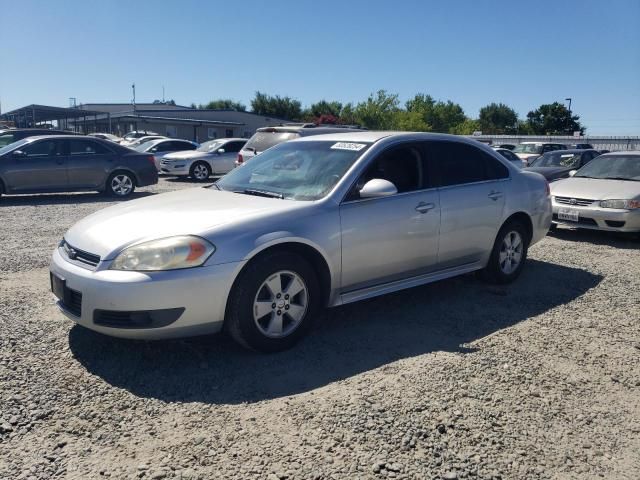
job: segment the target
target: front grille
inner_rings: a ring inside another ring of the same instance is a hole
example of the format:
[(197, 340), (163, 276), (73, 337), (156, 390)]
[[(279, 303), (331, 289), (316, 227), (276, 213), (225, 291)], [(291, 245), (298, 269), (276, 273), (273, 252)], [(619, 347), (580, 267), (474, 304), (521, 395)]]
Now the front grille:
[(63, 240), (61, 244), (62, 249), (69, 260), (76, 261), (89, 266), (96, 267), (100, 261), (100, 256), (78, 249), (72, 246), (64, 240)]
[(81, 316), (82, 298), (82, 293), (71, 289), (65, 286), (64, 291), (64, 299), (61, 300), (62, 305), (69, 311), (75, 315), (79, 317)]
[(568, 197), (555, 196), (556, 203), (577, 206), (587, 206), (592, 204), (597, 200)]
[(598, 225), (596, 221), (594, 219), (586, 217), (579, 216), (579, 221), (577, 222), (567, 221), (563, 220), (559, 220), (559, 218), (557, 214), (553, 214), (553, 215), (552, 219), (555, 221), (562, 222), (568, 225), (583, 226), (593, 226), (597, 227)]

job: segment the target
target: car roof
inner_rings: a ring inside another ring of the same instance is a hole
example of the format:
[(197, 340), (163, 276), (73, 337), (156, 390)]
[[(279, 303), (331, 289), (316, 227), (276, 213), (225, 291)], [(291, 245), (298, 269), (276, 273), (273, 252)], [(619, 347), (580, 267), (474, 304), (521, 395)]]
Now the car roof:
[(609, 152), (605, 154), (600, 155), (602, 156), (608, 156), (623, 155), (640, 156), (640, 150), (628, 150), (624, 151), (619, 151)]
[[(242, 141), (246, 142), (249, 140), (245, 138), (234, 137), (232, 138), (223, 138), (213, 139), (207, 140), (207, 142), (211, 141), (222, 141), (226, 142), (233, 141)], [(202, 142), (205, 143), (207, 143), (206, 142)]]
[(94, 141), (102, 141), (102, 139), (96, 137), (92, 137), (88, 138), (88, 136), (82, 135), (57, 134), (55, 135), (33, 135), (24, 139), (31, 139), (35, 140), (42, 139), (49, 139), (47, 140), (56, 139), (71, 139), (75, 140), (82, 139), (88, 139)]
[(290, 140), (295, 142), (300, 141), (313, 141), (322, 140), (326, 141), (361, 142), (373, 143), (386, 138), (401, 138), (407, 140), (441, 140), (454, 141), (479, 146), (484, 146), (487, 150), (492, 151), (492, 149), (478, 141), (461, 136), (437, 133), (394, 131), (355, 131), (349, 132), (332, 133), (302, 137)]

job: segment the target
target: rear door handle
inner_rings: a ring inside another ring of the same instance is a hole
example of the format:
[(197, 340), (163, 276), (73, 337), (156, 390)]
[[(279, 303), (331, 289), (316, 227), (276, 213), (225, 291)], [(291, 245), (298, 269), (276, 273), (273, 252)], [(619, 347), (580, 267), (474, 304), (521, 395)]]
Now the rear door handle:
[(488, 198), (490, 198), (495, 201), (503, 196), (503, 192), (493, 191), (492, 192), (488, 194)]
[(426, 213), (436, 207), (434, 203), (428, 203), (420, 202), (415, 208), (415, 210), (422, 214)]

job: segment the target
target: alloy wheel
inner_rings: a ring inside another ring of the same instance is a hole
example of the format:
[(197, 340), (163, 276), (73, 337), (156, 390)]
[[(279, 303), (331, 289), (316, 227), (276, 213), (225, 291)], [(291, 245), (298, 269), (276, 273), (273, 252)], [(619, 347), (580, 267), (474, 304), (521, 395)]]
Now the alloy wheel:
[(265, 280), (259, 288), (254, 300), (253, 313), (255, 325), (263, 335), (272, 338), (281, 338), (290, 335), (300, 324), (304, 318), (308, 308), (309, 298), (307, 285), (299, 275), (290, 271), (278, 271)]
[(507, 275), (512, 274), (519, 266), (522, 260), (524, 244), (522, 237), (517, 231), (510, 231), (505, 236), (501, 245), (499, 256), (499, 265), (502, 272)]
[(111, 188), (114, 193), (119, 196), (126, 196), (132, 191), (133, 187), (133, 181), (128, 175), (124, 174), (119, 174), (114, 176), (111, 182)]

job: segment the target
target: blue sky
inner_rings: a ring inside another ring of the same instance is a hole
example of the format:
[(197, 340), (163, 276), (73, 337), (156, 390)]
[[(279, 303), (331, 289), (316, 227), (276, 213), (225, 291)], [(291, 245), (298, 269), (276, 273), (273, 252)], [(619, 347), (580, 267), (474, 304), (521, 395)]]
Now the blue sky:
[(305, 105), (321, 99), (358, 102), (380, 88), (399, 94), (403, 101), (420, 92), (461, 103), (468, 116), (476, 117), (480, 107), (494, 101), (511, 105), (523, 119), (528, 111), (542, 104), (573, 97), (573, 111), (579, 115), (591, 134), (640, 135), (640, 0), (568, 1), (349, 1), (204, 1), (40, 1), (22, 0), (3, 3), (0, 19), (0, 98), (3, 112), (31, 103), (67, 106), (71, 96), (82, 102), (130, 102), (132, 81), (136, 83), (139, 103), (161, 98), (164, 84), (167, 97), (181, 104), (202, 103), (215, 98), (231, 98), (248, 104), (256, 90), (295, 97)]

